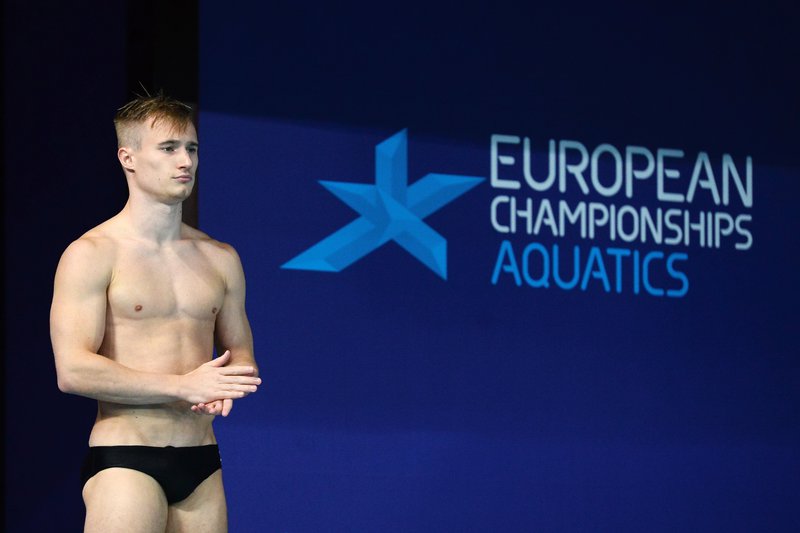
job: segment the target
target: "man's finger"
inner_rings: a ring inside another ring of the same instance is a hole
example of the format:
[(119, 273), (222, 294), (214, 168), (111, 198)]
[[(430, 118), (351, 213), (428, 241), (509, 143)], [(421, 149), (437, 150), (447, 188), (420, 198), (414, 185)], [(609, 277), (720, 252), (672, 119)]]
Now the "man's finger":
[(255, 387), (261, 384), (261, 379), (257, 377), (252, 376), (232, 375), (226, 375), (225, 378), (219, 381), (232, 385), (243, 385), (249, 387)]
[(222, 401), (222, 416), (226, 418), (231, 411), (233, 405), (233, 401), (229, 399), (226, 399)]
[[(222, 368), (221, 372), (225, 375), (237, 375), (252, 376), (255, 371), (254, 367), (250, 366), (230, 366)], [(216, 361), (217, 359), (213, 360)]]
[(207, 363), (211, 366), (221, 367), (228, 363), (230, 356), (230, 350), (226, 350), (223, 354)]

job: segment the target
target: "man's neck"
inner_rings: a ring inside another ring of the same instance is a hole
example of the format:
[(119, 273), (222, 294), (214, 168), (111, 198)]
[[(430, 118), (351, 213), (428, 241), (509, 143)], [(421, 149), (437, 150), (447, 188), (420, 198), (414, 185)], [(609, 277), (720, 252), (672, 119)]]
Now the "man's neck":
[(128, 201), (120, 214), (126, 218), (134, 234), (141, 238), (155, 242), (159, 244), (169, 241), (178, 240), (181, 235), (182, 213), (182, 203), (170, 204), (161, 203), (144, 197), (140, 198), (130, 197)]

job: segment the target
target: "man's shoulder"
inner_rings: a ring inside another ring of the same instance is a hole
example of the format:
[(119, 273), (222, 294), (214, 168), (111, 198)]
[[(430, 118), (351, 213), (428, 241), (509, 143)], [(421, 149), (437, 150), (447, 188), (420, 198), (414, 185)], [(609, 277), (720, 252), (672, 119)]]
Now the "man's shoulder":
[(116, 246), (113, 238), (94, 228), (81, 236), (68, 245), (60, 258), (55, 279), (90, 279), (105, 280), (109, 277), (115, 255)]
[(88, 230), (72, 243), (82, 243), (86, 246), (92, 245), (97, 246), (110, 246), (121, 237), (125, 233), (123, 225), (119, 222), (119, 214), (107, 220)]
[(112, 248), (107, 245), (103, 240), (85, 237), (81, 237), (73, 242), (66, 248), (61, 257), (59, 262), (58, 271), (65, 272), (73, 272), (80, 275), (89, 275), (89, 274), (106, 272), (110, 270), (113, 254)]
[(65, 256), (69, 255), (85, 257), (86, 256), (95, 258), (112, 253), (115, 246), (116, 239), (114, 235), (113, 226), (110, 219), (89, 230), (68, 245), (64, 253)]
[(231, 244), (214, 239), (205, 233), (193, 228), (189, 228), (189, 231), (184, 231), (183, 238), (192, 239), (196, 247), (210, 262), (217, 270), (224, 280), (228, 287), (237, 287), (243, 285), (244, 274), (241, 260), (236, 250)]
[(238, 259), (238, 254), (233, 246), (225, 242), (220, 241), (197, 229), (185, 224), (182, 227), (182, 237), (189, 240), (193, 241), (196, 246), (205, 254), (211, 256), (216, 257), (222, 260), (233, 258)]
[(65, 250), (65, 254), (82, 255), (93, 255), (102, 254), (109, 251), (114, 245), (114, 234), (110, 232), (106, 222), (95, 227), (89, 230), (72, 242)]

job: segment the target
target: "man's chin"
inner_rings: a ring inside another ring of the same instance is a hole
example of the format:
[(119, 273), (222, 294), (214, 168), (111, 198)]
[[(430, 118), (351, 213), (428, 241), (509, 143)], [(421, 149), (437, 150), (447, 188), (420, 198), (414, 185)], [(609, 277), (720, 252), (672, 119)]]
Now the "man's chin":
[(183, 191), (176, 194), (176, 199), (178, 202), (182, 202), (190, 197), (193, 191), (193, 187), (188, 187)]

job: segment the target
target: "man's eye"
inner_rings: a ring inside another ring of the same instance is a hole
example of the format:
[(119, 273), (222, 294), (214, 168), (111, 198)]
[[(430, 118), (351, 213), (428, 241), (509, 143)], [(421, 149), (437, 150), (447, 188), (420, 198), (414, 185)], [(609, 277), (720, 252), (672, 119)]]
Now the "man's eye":
[(162, 147), (161, 150), (167, 152), (171, 152), (175, 151), (175, 148), (171, 146), (165, 146), (167, 147)]
[(187, 147), (187, 152), (192, 153), (197, 153), (198, 149), (197, 147), (189, 147), (188, 149)]

